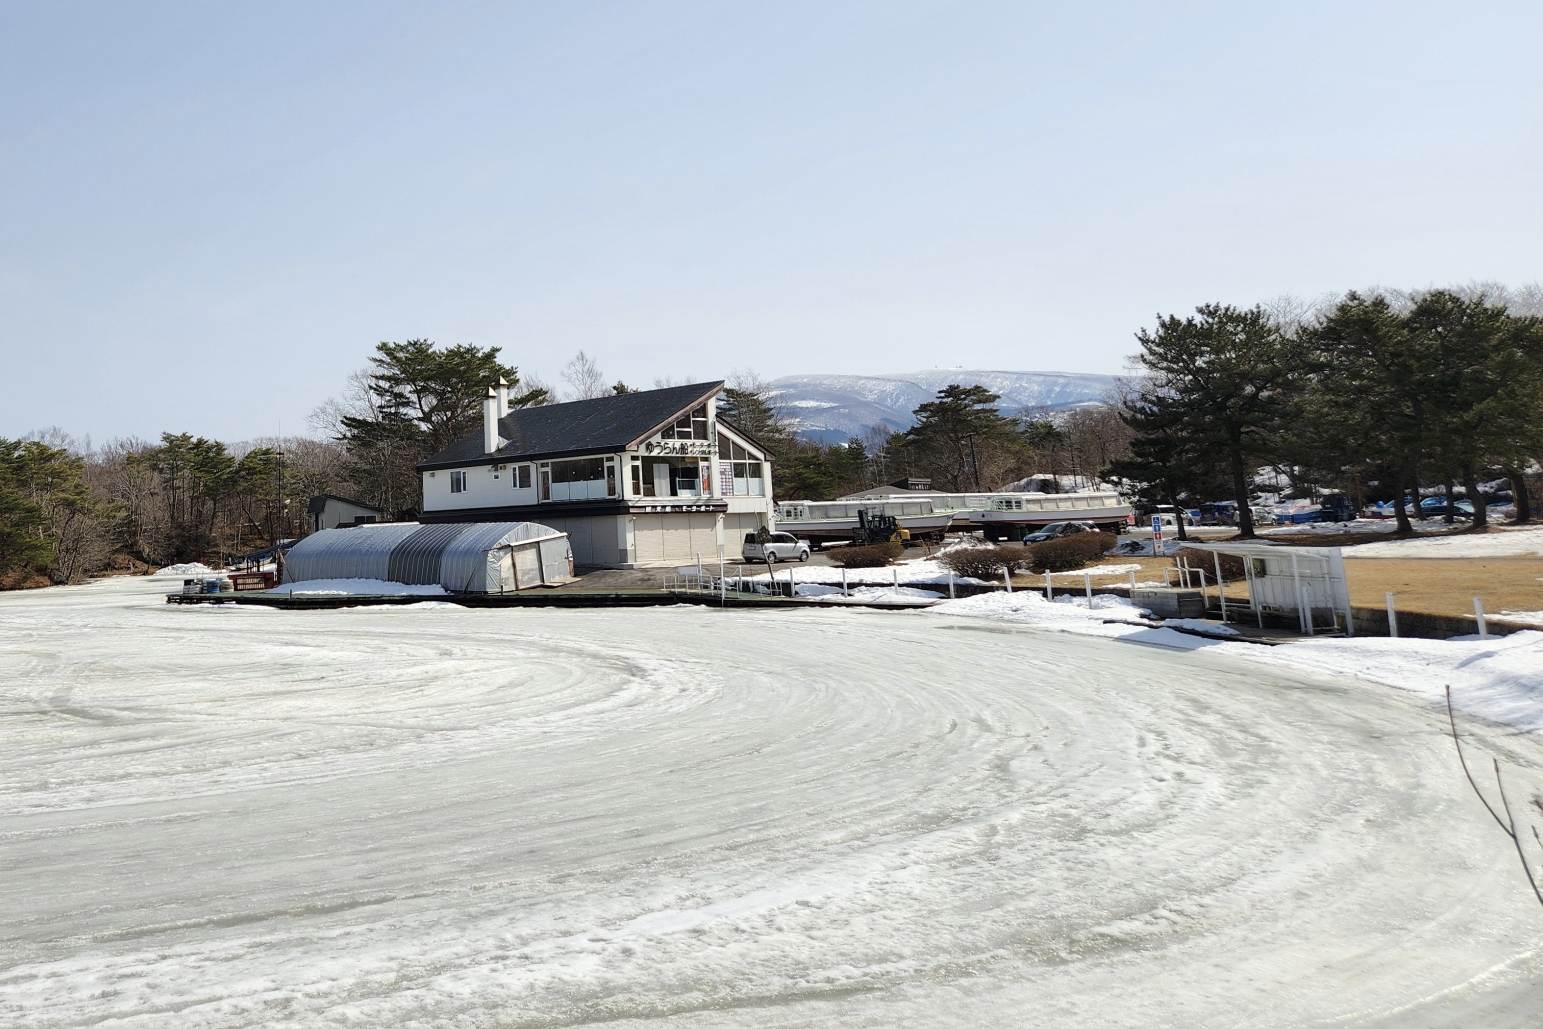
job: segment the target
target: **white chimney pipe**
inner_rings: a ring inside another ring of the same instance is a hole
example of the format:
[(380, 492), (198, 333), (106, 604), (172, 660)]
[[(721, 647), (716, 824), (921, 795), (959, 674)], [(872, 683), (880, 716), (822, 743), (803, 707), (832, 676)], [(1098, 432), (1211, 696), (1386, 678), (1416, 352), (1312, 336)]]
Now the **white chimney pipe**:
[(509, 414), (509, 384), (504, 377), (500, 376), (496, 385), (497, 401), (497, 414), (500, 419)]
[(499, 401), (498, 396), (493, 387), (489, 387), (483, 404), (484, 450), (486, 454), (494, 453), (499, 449), (498, 416), (497, 412)]

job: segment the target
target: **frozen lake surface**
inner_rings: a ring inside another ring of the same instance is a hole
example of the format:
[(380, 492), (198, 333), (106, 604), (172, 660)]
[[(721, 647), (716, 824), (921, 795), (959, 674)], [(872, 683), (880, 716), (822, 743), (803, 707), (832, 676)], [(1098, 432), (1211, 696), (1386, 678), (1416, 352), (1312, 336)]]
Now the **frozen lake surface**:
[[(0, 1024), (8, 1026), (1130, 1026), (1538, 1026), (1543, 1004), (1543, 913), (1525, 890), (1514, 854), (1460, 779), (1440, 711), (1419, 694), (1247, 660), (1221, 648), (1186, 652), (920, 611), (468, 610), (442, 604), (316, 612), (164, 606), (165, 583), (139, 579), (0, 596)], [(1507, 761), (1519, 796), (1532, 796), (1542, 740), (1473, 724), (1476, 746)]]

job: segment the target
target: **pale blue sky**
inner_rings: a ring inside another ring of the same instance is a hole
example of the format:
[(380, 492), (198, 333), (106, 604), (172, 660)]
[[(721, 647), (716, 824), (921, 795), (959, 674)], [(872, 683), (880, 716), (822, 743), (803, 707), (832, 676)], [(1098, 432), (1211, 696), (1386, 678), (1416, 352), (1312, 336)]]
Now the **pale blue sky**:
[(384, 338), (496, 344), (519, 366), (552, 381), (575, 350), (585, 348), (611, 376), (646, 385), (656, 376), (900, 371), (933, 366), (1119, 372), (1135, 331), (1159, 312), (1383, 283), (1409, 287), (1479, 278), (1519, 283), (1543, 278), (1543, 3), (1068, 4), (1064, 3), (176, 4), (142, 2), (0, 4), (0, 436), (56, 424), (97, 438), (180, 429), (234, 439), (294, 430)]

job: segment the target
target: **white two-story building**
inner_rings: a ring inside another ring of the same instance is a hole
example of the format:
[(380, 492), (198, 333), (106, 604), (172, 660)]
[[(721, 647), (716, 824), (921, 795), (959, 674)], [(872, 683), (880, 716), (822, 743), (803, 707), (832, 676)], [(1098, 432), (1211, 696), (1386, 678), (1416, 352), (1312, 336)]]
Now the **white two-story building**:
[(744, 534), (773, 526), (771, 463), (763, 445), (718, 417), (716, 400), (724, 384), (718, 381), (510, 411), (506, 385), (490, 388), (484, 403), (482, 434), (461, 440), (418, 465), (423, 485), (423, 522), (531, 521), (569, 533), (575, 564), (594, 567), (680, 566), (696, 561), (736, 560)]

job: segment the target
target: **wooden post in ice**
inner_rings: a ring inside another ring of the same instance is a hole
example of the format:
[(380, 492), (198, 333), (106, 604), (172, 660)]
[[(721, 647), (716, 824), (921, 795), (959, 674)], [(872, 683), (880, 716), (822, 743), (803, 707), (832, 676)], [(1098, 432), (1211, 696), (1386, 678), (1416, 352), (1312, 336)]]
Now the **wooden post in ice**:
[(1136, 572), (1133, 570), (1129, 572), (1129, 583), (1132, 597), (1137, 587)]
[(1005, 587), (1008, 594), (1011, 594), (1012, 588), (1009, 570), (1005, 567), (1002, 568)]
[(847, 569), (844, 566), (841, 573), (842, 591), (843, 597), (850, 597)]
[(1085, 571), (1084, 575), (1085, 581), (1085, 596), (1091, 609), (1092, 594), (1091, 583), (1091, 573)]
[(1481, 598), (1475, 595), (1473, 602), (1479, 637), (1486, 640), (1488, 636), (1485, 614)]
[(700, 552), (695, 552), (696, 564), (696, 573), (699, 581), (703, 573), (701, 556)]
[(1385, 594), (1385, 599), (1389, 631), (1390, 638), (1397, 638), (1399, 636), (1395, 606), (1394, 595), (1391, 591)]
[(788, 569), (788, 573), (790, 588), (790, 597), (796, 597), (796, 583), (794, 577), (794, 572), (791, 564)]
[(1051, 572), (1047, 569), (1045, 573), (1045, 598), (1048, 602), (1053, 600), (1053, 590), (1052, 585)]
[(955, 573), (950, 569), (948, 582), (949, 588), (949, 595), (950, 599), (955, 599)]
[(898, 569), (892, 568), (892, 593), (898, 594)]
[(719, 577), (720, 606), (726, 606), (726, 599), (727, 583), (724, 564), (721, 552), (720, 551), (719, 562)]
[(1311, 592), (1308, 586), (1304, 584), (1301, 588), (1300, 600), (1302, 617), (1305, 623), (1306, 634), (1310, 636), (1315, 635), (1314, 628)]

